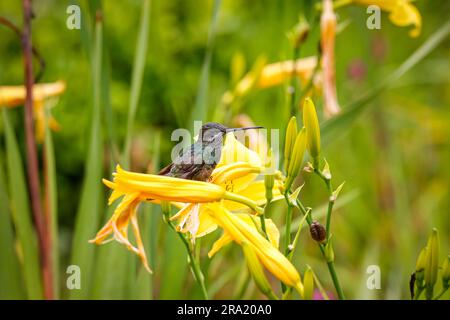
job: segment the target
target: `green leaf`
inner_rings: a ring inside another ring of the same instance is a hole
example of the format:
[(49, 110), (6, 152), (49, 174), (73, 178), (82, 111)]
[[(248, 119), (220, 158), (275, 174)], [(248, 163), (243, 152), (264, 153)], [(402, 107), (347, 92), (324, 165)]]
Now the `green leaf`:
[[(44, 167), (45, 181), (44, 185), (45, 191), (45, 208), (48, 226), (50, 227), (51, 258), (53, 282), (53, 290), (55, 299), (58, 299), (60, 293), (59, 292), (59, 249), (58, 226), (57, 197), (56, 169), (55, 164), (53, 140), (50, 128), (47, 124), (45, 127), (44, 154)], [(49, 120), (47, 116), (46, 121)]]
[(122, 164), (124, 168), (128, 169), (130, 160), (130, 153), (134, 122), (140, 96), (147, 53), (150, 18), (150, 0), (144, 0), (142, 7), (139, 31), (134, 60), (131, 84), (131, 91), (130, 96), (125, 145), (123, 156)]
[(95, 38), (92, 66), (93, 64), (93, 107), (89, 145), (85, 168), (85, 173), (77, 215), (73, 242), (71, 263), (80, 267), (81, 271), (81, 289), (75, 289), (71, 291), (69, 297), (75, 299), (87, 298), (89, 294), (92, 281), (93, 269), (95, 250), (95, 246), (88, 243), (88, 240), (94, 236), (97, 230), (100, 217), (102, 186), (101, 182), (103, 157), (102, 134), (100, 117), (101, 115), (101, 105), (100, 101), (101, 89), (101, 83), (102, 31), (102, 21), (97, 18), (95, 29)]
[(7, 171), (11, 198), (10, 202), (12, 210), (12, 215), (17, 234), (21, 252), (22, 271), (24, 276), (26, 291), (29, 299), (43, 299), (41, 272), (37, 239), (33, 225), (30, 208), (28, 192), (20, 152), (13, 129), (10, 123), (7, 110), (3, 109), (2, 111), (5, 128), (6, 149), (7, 159)]
[(25, 295), (21, 278), (19, 261), (15, 251), (15, 243), (12, 220), (11, 220), (8, 197), (5, 182), (6, 182), (3, 167), (3, 163), (0, 163), (0, 262), (0, 300), (9, 299), (24, 299)]
[(186, 250), (182, 241), (175, 231), (168, 228), (166, 224), (165, 227), (166, 235), (164, 245), (164, 256), (160, 258), (163, 259), (161, 267), (161, 273), (162, 271), (160, 294), (159, 299), (179, 299), (183, 298), (183, 287), (185, 283), (186, 275), (188, 268)]

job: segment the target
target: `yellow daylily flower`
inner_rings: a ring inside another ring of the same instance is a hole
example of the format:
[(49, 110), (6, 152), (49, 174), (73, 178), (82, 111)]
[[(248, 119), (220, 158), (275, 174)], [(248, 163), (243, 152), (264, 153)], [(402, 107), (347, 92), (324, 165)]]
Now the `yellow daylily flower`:
[[(121, 202), (115, 210), (111, 218), (91, 242), (98, 244), (106, 243), (111, 236), (140, 257), (145, 267), (149, 270), (144, 248), (141, 243), (136, 214), (137, 208), (140, 202), (147, 201), (157, 203), (168, 202), (182, 209), (170, 219), (179, 221), (177, 228), (179, 232), (190, 232), (194, 239), (204, 235), (216, 229), (217, 225), (211, 217), (204, 212), (204, 203), (221, 202), (226, 205), (234, 201), (241, 202), (240, 208), (249, 205), (256, 210), (263, 210), (257, 206), (264, 201), (261, 196), (264, 185), (253, 180), (265, 169), (261, 165), (261, 160), (257, 154), (238, 142), (231, 132), (226, 137), (220, 160), (211, 177), (209, 182), (197, 181), (150, 174), (143, 174), (126, 171), (118, 165), (112, 181), (102, 180), (113, 191), (109, 199), (109, 204), (122, 197)], [(127, 230), (131, 221), (137, 245), (132, 245), (127, 236)], [(282, 197), (280, 191), (274, 190), (274, 194), (278, 199)]]
[[(49, 98), (61, 95), (65, 90), (66, 84), (62, 81), (58, 81), (53, 83), (49, 83), (35, 84), (33, 87), (33, 103), (34, 115), (36, 122), (36, 137), (39, 142), (43, 142), (45, 131), (45, 114), (44, 101)], [(0, 107), (4, 106), (7, 107), (16, 107), (24, 104), (26, 95), (26, 88), (23, 86), (0, 86)], [(60, 126), (52, 116), (48, 120), (49, 127), (53, 130), (59, 130)]]
[[(113, 191), (109, 199), (109, 204), (123, 196), (123, 198), (110, 219), (106, 224), (97, 234), (91, 243), (102, 244), (110, 241), (109, 236), (112, 235), (115, 240), (123, 244), (130, 250), (138, 255), (146, 269), (151, 272), (147, 260), (143, 244), (141, 240), (136, 212), (138, 205), (143, 201), (169, 201), (196, 202), (196, 203), (217, 201), (223, 198), (226, 190), (219, 186), (205, 182), (188, 180), (156, 175), (142, 174), (125, 171), (118, 164), (113, 182), (104, 179), (103, 182)], [(134, 233), (137, 245), (135, 246), (129, 241), (127, 232), (130, 221)]]
[(379, 6), (383, 11), (389, 12), (389, 18), (391, 22), (398, 26), (402, 27), (409, 26), (415, 26), (409, 33), (410, 37), (415, 37), (419, 36), (421, 32), (422, 20), (421, 15), (418, 9), (412, 4), (412, 0), (353, 0), (353, 2), (357, 4), (366, 6), (373, 5)]
[(256, 228), (249, 223), (247, 216), (233, 214), (217, 203), (206, 205), (207, 211), (216, 221), (219, 226), (223, 229), (226, 235), (218, 240), (209, 255), (213, 254), (231, 239), (235, 242), (240, 245), (244, 243), (248, 244), (254, 251), (258, 257), (262, 265), (277, 278), (285, 284), (294, 288), (303, 296), (303, 285), (299, 274), (290, 261), (279, 251), (274, 243), (274, 238), (278, 235), (273, 235), (275, 226), (268, 220), (270, 226), (270, 241), (260, 234)]

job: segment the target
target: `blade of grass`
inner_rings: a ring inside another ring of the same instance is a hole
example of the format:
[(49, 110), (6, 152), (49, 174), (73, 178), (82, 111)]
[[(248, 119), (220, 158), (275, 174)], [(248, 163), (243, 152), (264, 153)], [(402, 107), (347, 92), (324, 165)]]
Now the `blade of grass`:
[(450, 22), (448, 22), (443, 25), (426, 40), (413, 54), (388, 76), (380, 84), (364, 94), (358, 99), (342, 110), (342, 113), (323, 123), (321, 127), (322, 139), (325, 144), (330, 143), (335, 140), (338, 135), (346, 132), (360, 115), (371, 106), (370, 102), (379, 94), (383, 91), (393, 86), (396, 82), (400, 78), (422, 60), (447, 38), (450, 33)]
[(150, 17), (150, 0), (143, 0), (140, 23), (133, 66), (130, 97), (129, 104), (129, 109), (127, 123), (127, 127), (125, 143), (123, 154), (122, 164), (124, 168), (128, 168), (130, 163), (130, 159), (131, 143), (133, 131), (133, 127), (137, 110), (142, 84), (145, 66), (147, 52)]
[[(96, 258), (94, 264), (94, 273), (91, 296), (92, 299), (123, 299), (127, 298), (128, 279), (130, 271), (130, 262), (134, 257), (121, 245), (117, 243), (112, 243), (107, 245), (101, 246), (96, 249)], [(101, 93), (106, 129), (106, 137), (105, 141), (108, 141), (110, 160), (109, 172), (113, 172), (119, 160), (117, 143), (115, 131), (114, 114), (111, 106), (110, 83), (110, 62), (108, 53), (105, 50), (102, 61), (101, 80)], [(116, 207), (116, 205), (104, 209), (105, 215), (103, 218), (103, 223), (107, 223)], [(100, 3), (98, 6), (91, 7), (92, 15), (100, 7)], [(106, 49), (106, 40), (107, 36), (105, 34), (104, 45)], [(109, 266), (114, 266), (113, 271)], [(105, 270), (111, 270), (106, 273)]]
[(200, 78), (195, 104), (191, 116), (191, 120), (189, 126), (192, 131), (194, 121), (205, 121), (208, 114), (208, 99), (209, 77), (212, 57), (214, 41), (216, 33), (217, 26), (219, 13), (221, 4), (221, 0), (215, 0), (213, 5), (212, 16), (209, 28), (206, 52), (203, 63)]
[[(51, 131), (48, 125), (46, 123), (45, 128), (44, 155), (44, 167), (45, 191), (44, 211), (49, 229), (48, 236), (51, 238), (47, 241), (51, 244), (51, 258), (53, 282), (53, 291), (54, 299), (59, 299), (59, 255), (58, 224), (57, 201), (56, 169), (55, 164), (53, 140)], [(46, 116), (46, 122), (48, 119), (48, 113)]]
[(7, 190), (5, 183), (6, 182), (2, 162), (3, 154), (0, 160), (0, 262), (0, 300), (11, 299), (23, 299), (26, 297), (24, 293), (18, 258), (15, 251), (15, 243), (12, 220), (11, 220)]
[(161, 279), (160, 295), (159, 299), (183, 299), (183, 287), (185, 282), (188, 266), (186, 251), (184, 246), (180, 238), (173, 230), (168, 228), (165, 225), (164, 232), (166, 232), (164, 244), (164, 256), (160, 258), (163, 259), (161, 269), (162, 274)]
[(11, 200), (12, 215), (17, 234), (21, 252), (21, 261), (27, 295), (29, 299), (43, 299), (43, 292), (40, 263), (37, 239), (32, 221), (28, 194), (22, 160), (17, 142), (8, 115), (8, 111), (3, 108), (2, 112), (5, 131), (7, 162), (7, 169)]
[(102, 35), (102, 20), (100, 11), (97, 11), (95, 29), (92, 66), (93, 72), (93, 106), (89, 139), (89, 145), (85, 168), (85, 173), (76, 221), (72, 253), (72, 264), (80, 267), (82, 273), (81, 282), (81, 290), (71, 290), (69, 297), (73, 299), (78, 299), (87, 298), (90, 291), (90, 286), (92, 282), (93, 267), (95, 252), (95, 246), (88, 243), (88, 240), (94, 236), (97, 229), (100, 218), (100, 203), (102, 187), (101, 183), (102, 171), (102, 161), (103, 155), (101, 121), (101, 103), (100, 99), (101, 91), (101, 77)]
[[(97, 248), (97, 258), (95, 262), (95, 271), (93, 279), (92, 295), (91, 296), (92, 299), (126, 299), (126, 293), (128, 276), (126, 272), (128, 268), (132, 253), (125, 248), (124, 246), (116, 242), (112, 242), (101, 246)], [(108, 216), (106, 219), (111, 216), (115, 206), (111, 206), (107, 211)], [(114, 265), (114, 269), (110, 267)]]
[[(142, 238), (148, 259), (151, 268), (154, 269), (154, 258), (156, 249), (153, 244), (156, 242), (157, 236), (156, 228), (157, 224), (153, 216), (158, 214), (155, 206), (147, 204), (142, 204), (141, 209), (140, 222)], [(136, 279), (136, 283), (132, 297), (134, 299), (144, 299), (148, 300), (153, 298), (153, 275), (149, 273), (140, 265)], [(151, 153), (152, 155), (151, 161), (153, 165), (149, 169), (149, 173), (154, 172), (159, 167), (160, 155), (161, 134), (159, 130), (155, 130)]]

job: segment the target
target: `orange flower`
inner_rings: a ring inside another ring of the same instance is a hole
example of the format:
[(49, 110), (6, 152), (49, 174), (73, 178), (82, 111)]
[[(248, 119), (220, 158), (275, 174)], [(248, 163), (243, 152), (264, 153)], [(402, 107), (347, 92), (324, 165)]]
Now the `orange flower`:
[(337, 100), (335, 72), (335, 59), (334, 55), (335, 41), (336, 27), (337, 21), (336, 16), (333, 10), (333, 4), (331, 0), (323, 0), (323, 9), (321, 19), (321, 35), (322, 57), (323, 79), (323, 89), (325, 105), (324, 113), (328, 118), (340, 112), (340, 107)]

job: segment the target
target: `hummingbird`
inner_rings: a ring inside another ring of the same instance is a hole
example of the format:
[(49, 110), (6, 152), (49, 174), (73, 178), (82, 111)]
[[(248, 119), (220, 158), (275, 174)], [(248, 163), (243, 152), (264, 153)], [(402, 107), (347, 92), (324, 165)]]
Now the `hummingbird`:
[(186, 149), (181, 151), (175, 160), (157, 174), (161, 175), (197, 181), (208, 181), (213, 171), (220, 159), (225, 135), (229, 132), (233, 132), (237, 131), (264, 128), (261, 126), (257, 126), (238, 128), (229, 128), (219, 123), (212, 122), (208, 122), (201, 127), (198, 140)]

